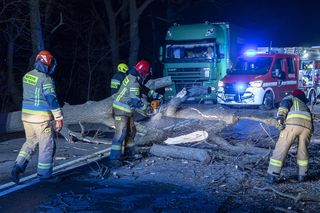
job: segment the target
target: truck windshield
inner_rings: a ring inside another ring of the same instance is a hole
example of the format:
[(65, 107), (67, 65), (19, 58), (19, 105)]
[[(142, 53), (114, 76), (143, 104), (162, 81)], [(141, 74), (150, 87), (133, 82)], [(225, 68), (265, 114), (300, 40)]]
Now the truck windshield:
[(215, 57), (214, 44), (215, 43), (207, 43), (205, 44), (167, 44), (166, 47), (166, 55), (165, 60), (168, 62), (177, 62), (196, 61), (213, 61), (211, 60)]
[(239, 58), (239, 59), (236, 64), (235, 67), (229, 70), (229, 74), (253, 74), (251, 75), (259, 74), (263, 74), (267, 73), (270, 67), (272, 62), (272, 58), (266, 57), (255, 57), (251, 58)]

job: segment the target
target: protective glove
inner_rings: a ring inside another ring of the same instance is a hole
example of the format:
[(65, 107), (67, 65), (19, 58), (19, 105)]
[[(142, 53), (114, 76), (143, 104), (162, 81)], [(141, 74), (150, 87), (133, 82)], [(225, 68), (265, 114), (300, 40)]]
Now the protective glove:
[(149, 105), (145, 111), (147, 116), (150, 117), (156, 114), (158, 112), (155, 110), (150, 106)]
[(277, 119), (278, 125), (277, 124), (278, 129), (283, 130), (285, 127), (285, 118), (281, 116), (282, 117), (278, 117)]
[(128, 103), (129, 106), (133, 108), (139, 108), (143, 106), (143, 104), (140, 100), (135, 98), (131, 98), (129, 102)]
[(56, 132), (60, 132), (63, 126), (63, 120), (56, 120), (55, 123), (56, 121), (56, 126), (55, 130)]
[(158, 100), (162, 100), (164, 96), (160, 94), (158, 94)]

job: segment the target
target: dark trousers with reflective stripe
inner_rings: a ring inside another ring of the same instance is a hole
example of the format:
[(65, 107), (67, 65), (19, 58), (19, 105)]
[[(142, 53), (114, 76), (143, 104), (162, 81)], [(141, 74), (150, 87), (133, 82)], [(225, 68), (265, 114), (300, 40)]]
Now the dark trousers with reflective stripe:
[(297, 137), (299, 144), (298, 142), (297, 158), (297, 162), (299, 169), (299, 175), (306, 175), (308, 168), (308, 161), (309, 157), (307, 148), (310, 142), (311, 136), (311, 130), (307, 128), (299, 126), (293, 125), (287, 125), (285, 129), (281, 132), (277, 143), (272, 156), (270, 160), (268, 169), (268, 173), (272, 175), (279, 175), (286, 157), (291, 146)]
[(53, 130), (52, 125), (50, 121), (47, 121), (42, 123), (35, 123), (23, 122), (24, 127), (26, 136), (26, 141), (23, 145), (20, 151), (16, 160), (16, 165), (23, 171), (25, 171), (27, 165), (31, 158), (35, 152), (37, 146), (39, 143), (39, 152), (37, 172), (40, 178), (49, 178), (52, 174), (53, 161), (53, 157), (55, 153), (56, 148), (55, 143), (53, 136)]
[(134, 145), (134, 139), (136, 132), (136, 128), (134, 122), (133, 117), (115, 115), (114, 117), (115, 123), (115, 134), (112, 143), (110, 158), (111, 160), (120, 159), (121, 155), (125, 153), (126, 149)]

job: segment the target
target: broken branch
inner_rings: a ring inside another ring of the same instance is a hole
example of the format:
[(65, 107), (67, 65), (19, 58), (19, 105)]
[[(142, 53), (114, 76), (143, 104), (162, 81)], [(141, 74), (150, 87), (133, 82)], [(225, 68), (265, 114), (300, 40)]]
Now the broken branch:
[(150, 150), (150, 153), (157, 156), (162, 157), (169, 157), (183, 159), (199, 161), (205, 163), (209, 163), (211, 159), (211, 158), (207, 150), (195, 148), (186, 147), (170, 145), (166, 146), (162, 145), (153, 144)]
[(297, 193), (299, 194), (296, 196), (285, 193), (282, 192), (278, 190), (273, 187), (269, 186), (267, 186), (262, 188), (256, 187), (254, 187), (254, 189), (261, 190), (261, 191), (265, 191), (270, 190), (283, 197), (289, 198), (294, 200), (295, 203), (300, 202), (298, 201), (302, 200), (302, 196), (301, 193)]

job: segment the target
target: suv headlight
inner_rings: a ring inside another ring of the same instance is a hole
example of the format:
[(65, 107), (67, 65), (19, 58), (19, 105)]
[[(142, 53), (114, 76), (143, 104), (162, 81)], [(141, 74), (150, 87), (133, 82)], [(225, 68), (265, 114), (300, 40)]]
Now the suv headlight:
[(251, 81), (253, 82), (249, 82), (250, 87), (258, 87), (256, 88), (262, 87), (263, 83), (263, 81)]
[(224, 86), (224, 82), (223, 81), (219, 81), (218, 83), (218, 87), (223, 87)]

